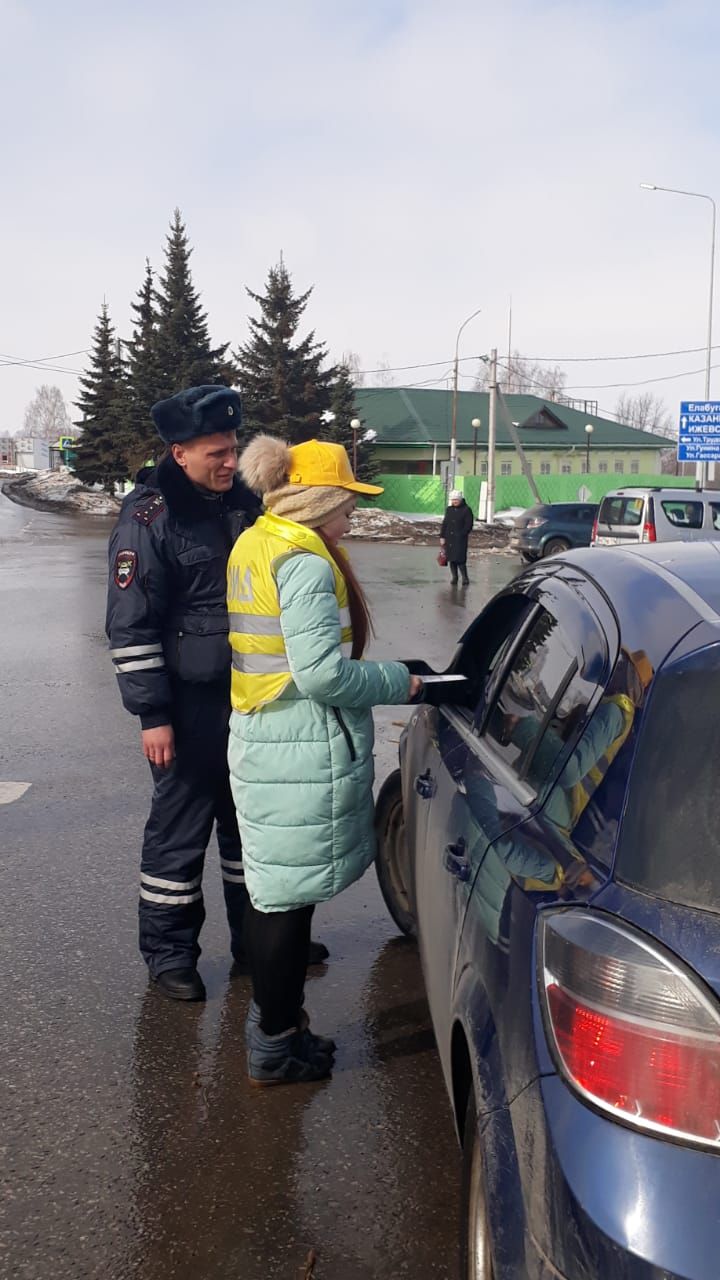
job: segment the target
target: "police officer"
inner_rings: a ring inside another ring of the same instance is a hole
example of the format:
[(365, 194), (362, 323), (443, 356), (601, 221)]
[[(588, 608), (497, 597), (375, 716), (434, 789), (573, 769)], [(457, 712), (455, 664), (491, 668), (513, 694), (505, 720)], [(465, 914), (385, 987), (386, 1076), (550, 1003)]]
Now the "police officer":
[[(205, 989), (196, 967), (200, 951), (198, 939), (205, 915), (201, 885), (205, 850), (216, 823), (232, 953), (238, 966), (245, 966), (241, 923), (246, 902), (240, 843), (226, 760), (229, 711), (230, 654), (226, 605), (226, 565), (234, 541), (262, 510), (258, 499), (236, 476), (237, 429), (241, 426), (241, 404), (236, 392), (223, 386), (192, 387), (154, 405), (151, 412), (157, 430), (167, 449), (158, 466), (140, 473), (135, 489), (126, 497), (110, 540), (107, 633), (124, 706), (140, 719), (143, 751), (150, 764), (154, 785), (150, 816), (145, 828), (140, 877), (139, 942), (151, 976), (165, 996), (183, 1000), (204, 1000)], [(311, 963), (328, 955), (319, 944), (312, 944)]]

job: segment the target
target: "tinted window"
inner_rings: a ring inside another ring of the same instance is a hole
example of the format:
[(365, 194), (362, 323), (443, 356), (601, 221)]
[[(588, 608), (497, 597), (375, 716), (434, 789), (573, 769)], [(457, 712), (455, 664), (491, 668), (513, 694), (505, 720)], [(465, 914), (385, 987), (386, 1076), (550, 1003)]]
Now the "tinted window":
[(669, 522), (676, 526), (697, 529), (701, 529), (703, 521), (703, 503), (694, 501), (690, 502), (670, 500), (662, 500), (661, 505), (664, 513)]
[(720, 829), (717, 804), (717, 779), (720, 756), (720, 647), (715, 646), (695, 654), (660, 675), (646, 713), (630, 781), (626, 814), (621, 831), (617, 862), (617, 875), (627, 883), (665, 899), (706, 910), (720, 911)]
[(641, 523), (644, 505), (644, 499), (640, 497), (630, 497), (616, 496), (604, 498), (600, 508), (599, 521), (602, 525), (623, 526), (636, 526)]
[(455, 669), (468, 677), (470, 684), (467, 701), (468, 707), (474, 709), (476, 718), (481, 718), (487, 693), (494, 673), (501, 664), (533, 607), (533, 603), (521, 594), (502, 596), (483, 612), (463, 640), (460, 656)]
[[(568, 693), (577, 668), (577, 662), (561, 635), (559, 624), (547, 611), (541, 609), (526, 632), (503, 680), (502, 687), (492, 708), (483, 734), (495, 753), (521, 777), (535, 785), (547, 775), (564, 743), (571, 724), (570, 707), (563, 709), (563, 697)], [(557, 734), (545, 751), (541, 751), (543, 737), (553, 720), (556, 710), (558, 714)]]
[(720, 530), (720, 504), (716, 503), (710, 503), (710, 507), (713, 527), (716, 530)]

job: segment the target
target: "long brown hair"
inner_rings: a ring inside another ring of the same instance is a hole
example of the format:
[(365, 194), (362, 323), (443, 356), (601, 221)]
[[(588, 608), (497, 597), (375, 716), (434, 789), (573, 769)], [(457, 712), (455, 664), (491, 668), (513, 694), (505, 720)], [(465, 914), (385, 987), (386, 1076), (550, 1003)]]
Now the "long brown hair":
[(315, 531), (322, 541), (337, 568), (345, 580), (348, 594), (348, 603), (353, 636), (351, 655), (353, 659), (361, 658), (367, 645), (370, 635), (375, 635), (373, 623), (366, 596), (356, 576), (346, 552), (336, 544), (332, 543), (318, 527)]

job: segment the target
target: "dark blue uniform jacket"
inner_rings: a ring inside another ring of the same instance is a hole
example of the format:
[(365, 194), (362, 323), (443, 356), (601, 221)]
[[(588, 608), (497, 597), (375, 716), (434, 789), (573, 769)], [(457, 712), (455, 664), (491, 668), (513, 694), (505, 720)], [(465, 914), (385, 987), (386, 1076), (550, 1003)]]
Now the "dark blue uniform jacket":
[(193, 485), (171, 456), (151, 470), (140, 472), (135, 489), (126, 497), (109, 545), (109, 581), (106, 629), (124, 705), (129, 712), (139, 716), (144, 729), (172, 722), (173, 699), (182, 694), (183, 685), (229, 679), (231, 657), (226, 604), (226, 568), (230, 551), (239, 534), (252, 524), (261, 511), (259, 499), (236, 477), (229, 493), (209, 497)]

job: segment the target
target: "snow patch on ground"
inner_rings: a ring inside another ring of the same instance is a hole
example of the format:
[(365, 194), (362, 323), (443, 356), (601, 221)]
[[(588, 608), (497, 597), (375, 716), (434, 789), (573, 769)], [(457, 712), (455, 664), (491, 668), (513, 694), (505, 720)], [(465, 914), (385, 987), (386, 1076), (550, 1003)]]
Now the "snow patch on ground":
[(101, 490), (87, 489), (66, 467), (55, 471), (45, 470), (30, 474), (10, 476), (4, 479), (2, 489), (6, 496), (23, 505), (79, 512), (101, 516), (112, 516), (117, 514), (120, 508), (120, 501)]

